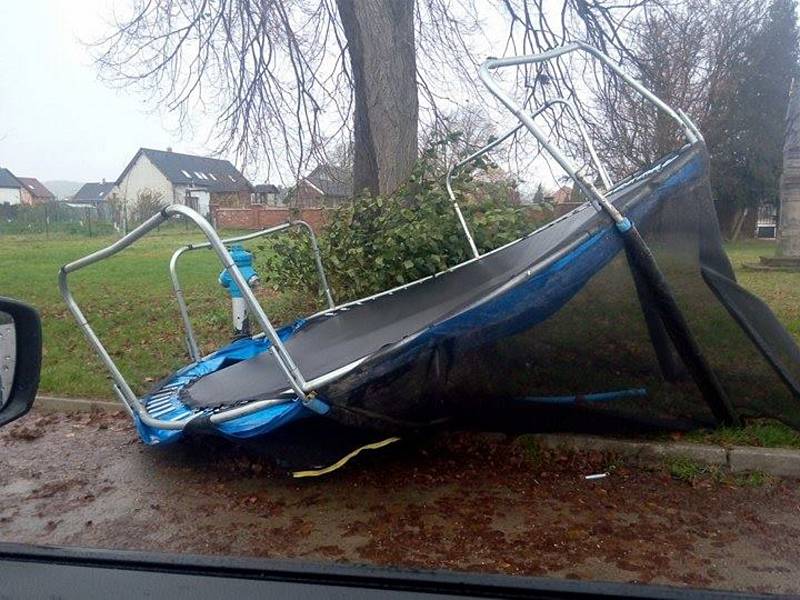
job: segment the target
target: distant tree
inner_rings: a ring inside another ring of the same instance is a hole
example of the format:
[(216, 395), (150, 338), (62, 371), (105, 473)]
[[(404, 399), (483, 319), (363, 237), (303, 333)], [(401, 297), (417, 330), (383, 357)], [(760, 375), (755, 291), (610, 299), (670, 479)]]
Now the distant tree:
[[(453, 165), (479, 149), (491, 141), (495, 134), (495, 127), (485, 112), (470, 105), (466, 105), (452, 110), (442, 112), (433, 123), (420, 131), (420, 143), (423, 151), (428, 151), (425, 160), (426, 167), (443, 175)], [(508, 149), (499, 147), (492, 155), (496, 155)], [(492, 156), (486, 154), (484, 162), (491, 161)], [(434, 153), (429, 151), (435, 149)]]
[[(684, 0), (672, 4), (668, 11), (661, 7), (644, 9), (634, 21), (631, 47), (633, 55), (622, 64), (649, 89), (668, 104), (685, 111), (706, 131), (711, 113), (720, 111), (734, 75), (734, 70), (743, 61), (748, 43), (757, 30), (764, 11), (759, 0)], [(599, 117), (592, 133), (599, 138), (599, 149), (608, 167), (617, 175), (623, 174), (632, 167), (643, 167), (674, 147), (681, 133), (675, 123), (634, 90), (625, 85), (609, 85), (598, 88)], [(714, 132), (706, 132), (708, 142)]]
[(124, 199), (116, 192), (113, 192), (108, 198), (106, 202), (107, 206), (106, 210), (107, 214), (106, 217), (110, 219), (114, 226), (120, 229), (123, 229), (126, 221), (126, 208)]
[(155, 214), (167, 204), (161, 192), (148, 189), (142, 189), (137, 192), (136, 198), (128, 212), (128, 225), (139, 224)]
[[(724, 231), (734, 231), (743, 209), (776, 197), (780, 171), (784, 121), (791, 78), (797, 73), (798, 41), (794, 0), (774, 0), (767, 6), (759, 0), (688, 0), (671, 5), (669, 10), (645, 8), (635, 19), (631, 58), (624, 62), (625, 66), (650, 89), (670, 105), (685, 110), (699, 126), (705, 137), (711, 158), (711, 177), (717, 211)], [(619, 86), (603, 86), (597, 94), (599, 116), (591, 131), (598, 138), (601, 156), (614, 175), (619, 175), (650, 162), (677, 146), (682, 132), (673, 121), (630, 89)]]
[(745, 207), (754, 208), (764, 202), (777, 203), (786, 116), (791, 82), (798, 74), (798, 32), (795, 0), (773, 0), (759, 27), (747, 45), (743, 59), (734, 70), (721, 106), (715, 107), (713, 124), (716, 130), (711, 139), (712, 181), (718, 213), (722, 222), (730, 225), (736, 221), (735, 215)]
[[(709, 16), (713, 11), (703, 0), (689, 0), (675, 5), (668, 11), (657, 8), (644, 10), (635, 21), (631, 57), (623, 63), (645, 86), (670, 105), (680, 107), (695, 116), (701, 111), (702, 98), (708, 75), (713, 68), (710, 47)], [(629, 86), (611, 84), (598, 87), (597, 96), (599, 116), (592, 128), (592, 135), (597, 138), (597, 145), (606, 168), (618, 177), (636, 168), (650, 164), (658, 157), (674, 148), (679, 133), (675, 123)]]
[(536, 205), (540, 205), (544, 203), (544, 189), (542, 183), (538, 183), (532, 200), (532, 204)]

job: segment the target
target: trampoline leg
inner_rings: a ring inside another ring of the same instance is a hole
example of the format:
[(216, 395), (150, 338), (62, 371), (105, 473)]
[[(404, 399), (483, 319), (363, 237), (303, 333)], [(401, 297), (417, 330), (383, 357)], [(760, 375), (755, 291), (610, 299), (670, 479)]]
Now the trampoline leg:
[(628, 254), (631, 268), (639, 273), (643, 284), (647, 287), (649, 297), (678, 353), (701, 392), (716, 419), (725, 425), (740, 425), (740, 419), (715, 374), (703, 355), (669, 287), (668, 283), (656, 264), (655, 259), (636, 228), (632, 226), (625, 230), (620, 229)]
[(639, 270), (634, 266), (633, 259), (626, 245), (626, 253), (633, 278), (637, 295), (647, 328), (649, 337), (655, 352), (661, 373), (665, 380), (669, 382), (675, 382), (686, 379), (687, 373), (676, 358), (669, 336), (661, 317), (655, 307), (655, 303), (651, 293)]

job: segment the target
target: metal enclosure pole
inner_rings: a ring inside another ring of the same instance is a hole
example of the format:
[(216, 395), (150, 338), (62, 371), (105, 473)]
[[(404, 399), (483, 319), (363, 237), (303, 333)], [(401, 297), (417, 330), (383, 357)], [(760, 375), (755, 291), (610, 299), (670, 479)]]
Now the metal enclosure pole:
[(590, 154), (590, 156), (607, 191), (612, 188), (613, 184), (605, 168), (602, 164), (591, 140), (575, 105), (572, 101), (566, 98), (558, 98), (545, 103), (544, 107), (550, 107), (558, 104), (564, 106), (572, 115), (577, 125), (580, 134)]
[(191, 246), (184, 246), (176, 250), (170, 259), (169, 268), (173, 288), (179, 308), (179, 312), (184, 326), (185, 336), (188, 351), (192, 360), (197, 361), (201, 358), (198, 344), (193, 329), (189, 315), (183, 291), (177, 275), (177, 261), (184, 252), (191, 249)]
[[(259, 231), (220, 240), (223, 245), (251, 240), (287, 230), (292, 227), (302, 227), (309, 236), (322, 291), (330, 310), (336, 307), (323, 265), (318, 242), (314, 231), (307, 222), (300, 220), (294, 220)], [(184, 327), (187, 347), (191, 358), (196, 361), (201, 358), (199, 347), (191, 322), (183, 290), (178, 276), (177, 267), (180, 257), (188, 251), (211, 248), (210, 242), (204, 242), (180, 247), (172, 255), (169, 266), (170, 277)]]
[[(163, 421), (149, 416), (76, 303), (68, 286), (68, 274), (112, 256), (126, 248), (173, 216), (183, 216), (194, 222), (207, 237), (209, 246), (213, 249), (232, 278), (240, 288), (248, 306), (272, 343), (271, 349), (292, 390), (302, 402), (309, 400), (306, 382), (232, 258), (217, 234), (208, 222), (193, 210), (181, 205), (172, 205), (163, 209), (126, 235), (107, 247), (63, 266), (59, 273), (59, 285), (61, 293), (70, 311), (76, 319), (80, 328), (111, 374), (115, 386), (126, 405), (146, 424), (165, 429), (182, 429), (184, 421)], [(251, 410), (257, 410), (266, 405), (262, 402), (252, 404)], [(232, 417), (220, 416), (214, 420), (220, 422)]]
[(306, 221), (300, 220), (291, 221), (291, 226), (300, 226), (305, 228), (310, 238), (316, 266), (323, 291), (330, 309), (334, 309), (336, 305), (334, 301), (322, 262), (320, 248), (315, 234), (312, 228)]
[(685, 136), (690, 143), (694, 143), (698, 139), (694, 132), (694, 127), (687, 123), (687, 118), (680, 115), (637, 81), (622, 70), (607, 57), (596, 49), (581, 42), (576, 42), (536, 55), (531, 55), (503, 58), (490, 58), (483, 63), (479, 71), (479, 77), (490, 92), (504, 104), (526, 127), (575, 182), (578, 187), (587, 197), (596, 201), (615, 223), (622, 223), (625, 219), (614, 206), (588, 181), (581, 176), (560, 149), (550, 143), (532, 120), (491, 75), (491, 71), (502, 68), (548, 61), (570, 52), (581, 51), (587, 52), (604, 64), (647, 99), (665, 112), (683, 127)]
[[(461, 226), (464, 232), (474, 257), (479, 258), (480, 254), (456, 198), (452, 185), (452, 178), (458, 170), (482, 156), (508, 139), (526, 125), (521, 123), (498, 138), (492, 141), (452, 166), (448, 171), (446, 178), (446, 189)], [(534, 118), (543, 112), (556, 105), (562, 105), (570, 111), (577, 124), (581, 136), (587, 148), (606, 189), (610, 189), (613, 185), (607, 171), (602, 164), (589, 135), (574, 104), (567, 98), (558, 98), (547, 102), (531, 114), (531, 118)]]
[(477, 259), (480, 255), (465, 219), (459, 206), (452, 187), (452, 178), (456, 171), (488, 152), (515, 134), (524, 125), (520, 124), (461, 161), (450, 168), (446, 176), (446, 189), (456, 214), (474, 257)]

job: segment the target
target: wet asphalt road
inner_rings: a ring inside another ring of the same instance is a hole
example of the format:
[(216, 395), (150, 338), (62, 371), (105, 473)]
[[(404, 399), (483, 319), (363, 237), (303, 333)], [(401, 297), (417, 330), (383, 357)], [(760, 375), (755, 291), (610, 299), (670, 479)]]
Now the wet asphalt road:
[[(325, 478), (293, 481), (262, 457), (225, 443), (189, 443), (160, 449), (141, 446), (127, 417), (107, 414), (46, 415), (35, 412), (0, 432), (0, 540), (55, 545), (302, 559), (589, 579), (660, 583), (733, 589), (800, 593), (800, 483), (792, 481), (771, 481), (756, 487), (729, 478), (703, 478), (691, 484), (671, 478), (667, 472), (630, 469), (601, 454), (575, 455), (553, 453), (533, 455), (511, 436), (451, 433), (368, 456)], [(608, 478), (586, 481), (584, 475), (612, 469)]]

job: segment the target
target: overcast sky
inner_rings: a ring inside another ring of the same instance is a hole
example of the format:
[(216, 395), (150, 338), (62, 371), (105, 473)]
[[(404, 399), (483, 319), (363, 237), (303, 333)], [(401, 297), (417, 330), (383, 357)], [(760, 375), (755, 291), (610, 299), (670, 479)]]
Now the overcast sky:
[[(61, 179), (80, 182), (116, 179), (139, 147), (171, 148), (180, 152), (209, 154), (215, 149), (208, 142), (208, 126), (213, 120), (197, 114), (192, 115), (195, 130), (179, 132), (169, 114), (156, 113), (146, 97), (131, 89), (123, 91), (112, 89), (99, 80), (87, 42), (95, 41), (110, 30), (109, 24), (115, 3), (125, 15), (131, 6), (128, 0), (0, 0), (0, 162), (18, 176), (35, 177), (42, 181)], [(540, 164), (527, 174), (529, 179), (550, 179)], [(244, 171), (253, 181), (260, 181), (252, 166)], [(501, 24), (497, 39), (504, 39), (505, 24)], [(498, 123), (501, 131), (506, 124)]]
[(0, 166), (8, 168), (17, 175), (35, 177), (43, 181), (58, 179), (85, 181), (116, 178), (139, 147), (165, 148), (171, 145), (176, 151), (205, 152), (203, 137), (197, 140), (181, 138), (169, 120), (149, 111), (142, 96), (112, 89), (99, 81), (88, 50), (81, 40), (94, 40), (106, 30), (105, 23), (111, 13), (112, 0), (1, 0), (0, 5), (0, 158)]

